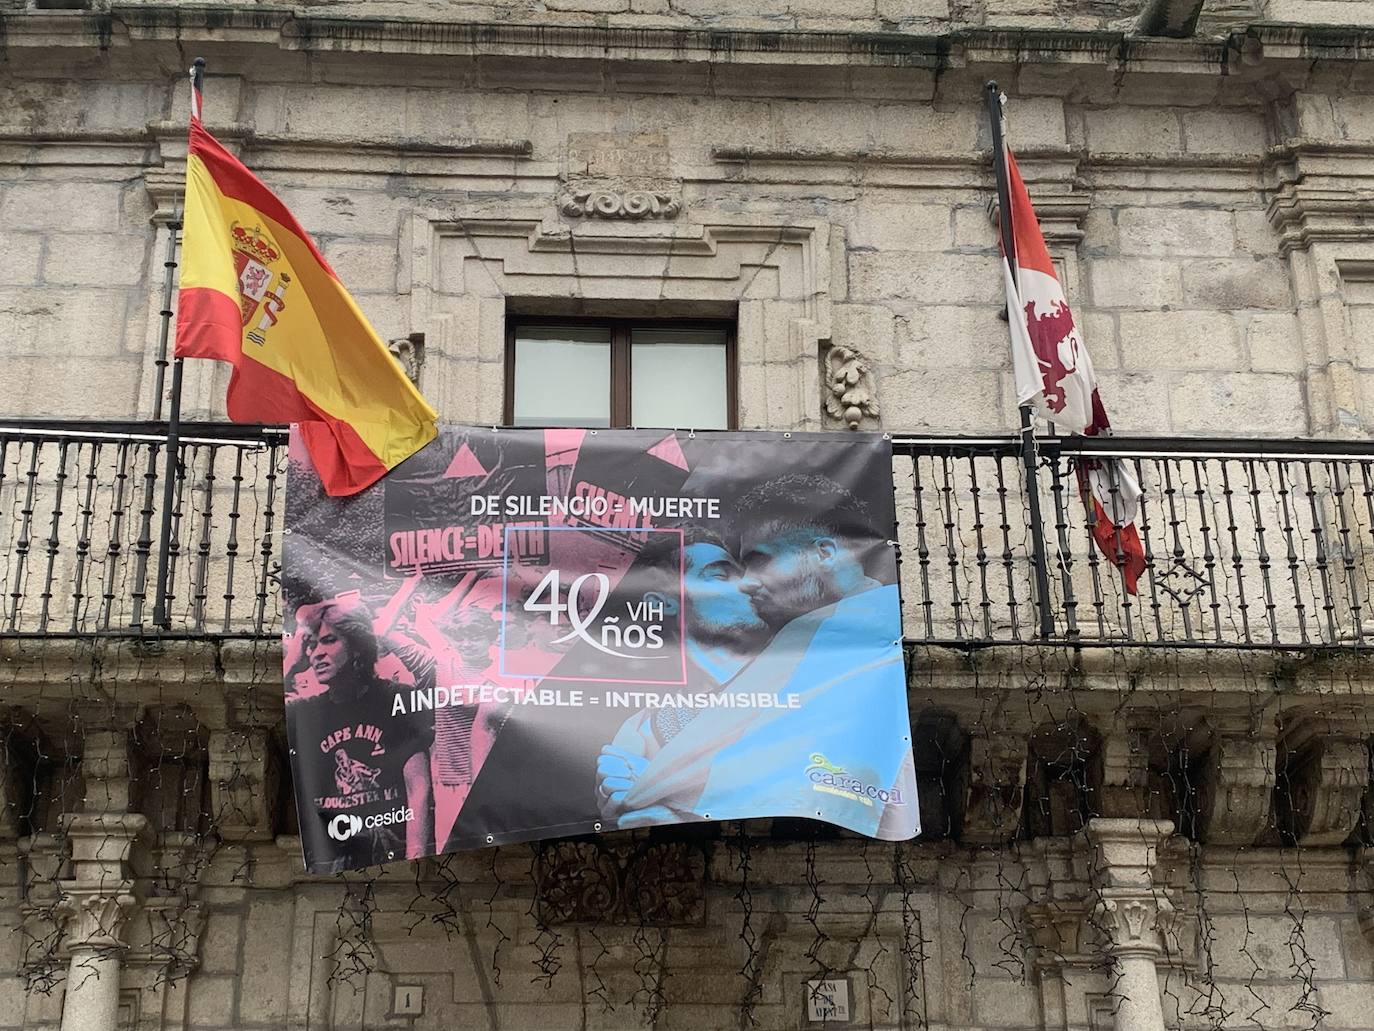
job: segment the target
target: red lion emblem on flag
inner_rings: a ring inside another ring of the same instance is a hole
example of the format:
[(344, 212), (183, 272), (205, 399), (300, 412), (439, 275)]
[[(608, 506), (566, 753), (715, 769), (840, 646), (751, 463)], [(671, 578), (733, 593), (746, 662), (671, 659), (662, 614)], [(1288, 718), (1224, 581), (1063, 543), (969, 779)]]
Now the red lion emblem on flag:
[[(1035, 301), (1028, 301), (1024, 307), (1027, 329), (1042, 373), (1044, 402), (1051, 412), (1062, 412), (1066, 406), (1066, 393), (1062, 385), (1064, 379), (1076, 372), (1078, 363), (1078, 344), (1072, 312), (1064, 301), (1056, 301), (1050, 312), (1043, 316), (1035, 315)], [(1063, 345), (1068, 342), (1068, 359), (1073, 364), (1066, 364)]]

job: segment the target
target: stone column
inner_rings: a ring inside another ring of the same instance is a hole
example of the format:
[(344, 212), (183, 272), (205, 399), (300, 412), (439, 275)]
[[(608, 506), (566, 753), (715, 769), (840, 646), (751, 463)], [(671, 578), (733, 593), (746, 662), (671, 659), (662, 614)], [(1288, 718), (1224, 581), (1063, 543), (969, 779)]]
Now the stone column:
[(1163, 951), (1163, 937), (1172, 924), (1174, 910), (1163, 889), (1155, 886), (1153, 876), (1160, 844), (1174, 831), (1171, 821), (1098, 818), (1090, 820), (1084, 832), (1091, 849), (1092, 882), (1097, 888), (1096, 913), (1109, 940), (1105, 943), (1114, 965), (1112, 993), (1117, 1006), (1114, 1018), (1114, 1031), (1166, 1031), (1155, 963)]
[(137, 903), (136, 884), (130, 862), (134, 846), (147, 827), (146, 817), (128, 811), (130, 798), (129, 737), (126, 729), (90, 729), (85, 736), (82, 764), (87, 787), (83, 810), (63, 816), (65, 834), (70, 845), (70, 878), (62, 882), (58, 910), (64, 922), (63, 948), (71, 954), (61, 1023), (62, 1031), (105, 1031), (117, 1026), (125, 922)]
[(67, 892), (59, 903), (59, 911), (64, 919), (70, 957), (60, 1031), (108, 1031), (118, 1026), (118, 1012), (121, 978), (122, 931), (128, 912), (135, 905), (132, 894), (78, 891)]

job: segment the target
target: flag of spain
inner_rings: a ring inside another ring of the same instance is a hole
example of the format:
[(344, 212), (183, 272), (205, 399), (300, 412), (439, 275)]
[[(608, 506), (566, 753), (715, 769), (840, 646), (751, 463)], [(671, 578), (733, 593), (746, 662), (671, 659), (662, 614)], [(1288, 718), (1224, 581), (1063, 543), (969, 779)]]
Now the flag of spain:
[(197, 111), (191, 122), (175, 355), (224, 361), (234, 366), (227, 395), (228, 416), (237, 422), (300, 423), (301, 432), (327, 493), (338, 496), (361, 491), (436, 437), (436, 413), (414, 387), (305, 231), (281, 201), (202, 126)]

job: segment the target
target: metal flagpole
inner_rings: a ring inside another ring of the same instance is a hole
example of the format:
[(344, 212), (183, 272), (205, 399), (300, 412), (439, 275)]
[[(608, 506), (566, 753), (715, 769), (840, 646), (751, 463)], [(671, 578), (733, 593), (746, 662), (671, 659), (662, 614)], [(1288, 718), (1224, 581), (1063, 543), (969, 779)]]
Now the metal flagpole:
[[(1041, 639), (1051, 639), (1054, 635), (1054, 622), (1049, 596), (1049, 581), (1045, 548), (1044, 526), (1038, 489), (1033, 410), (1030, 405), (1020, 405), (1020, 448), (1025, 477), (1032, 538), (1032, 564)], [(1002, 246), (1015, 283), (1017, 270), (1015, 240), (1011, 215), (1010, 187), (1002, 129), (1001, 92), (996, 81), (989, 81), (985, 87), (991, 134)], [(1024, 317), (1018, 312), (1008, 312), (1009, 318)]]
[[(170, 627), (170, 616), (167, 610), (169, 562), (173, 508), (179, 447), (180, 415), (184, 359), (176, 355), (172, 363), (172, 379), (165, 460), (161, 521), (156, 579), (156, 596), (153, 618), (154, 625), (165, 629)], [(191, 117), (199, 121), (206, 61), (202, 58), (196, 58), (190, 71), (191, 87)], [(164, 320), (163, 333), (164, 359), (168, 322)]]

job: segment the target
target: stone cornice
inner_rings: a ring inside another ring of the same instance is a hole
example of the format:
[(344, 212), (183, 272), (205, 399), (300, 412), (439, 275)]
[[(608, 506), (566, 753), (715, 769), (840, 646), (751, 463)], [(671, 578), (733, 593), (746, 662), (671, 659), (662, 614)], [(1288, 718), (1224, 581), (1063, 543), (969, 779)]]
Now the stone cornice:
[(609, 25), (436, 21), (361, 17), (349, 18), (298, 15), (289, 7), (114, 4), (108, 12), (82, 14), (20, 11), (0, 16), (7, 48), (93, 46), (105, 51), (140, 40), (176, 42), (181, 48), (251, 43), (288, 51), (321, 52), (358, 51), (420, 55), (689, 63), (854, 66), (943, 69), (979, 64), (1025, 65), (1045, 62), (1106, 66), (1122, 71), (1235, 75), (1254, 61), (1364, 61), (1374, 50), (1374, 31), (1368, 28), (1258, 24), (1236, 29), (1227, 36), (1168, 39), (1112, 31), (1003, 27), (955, 27), (944, 33), (735, 29), (638, 25), (631, 16)]

